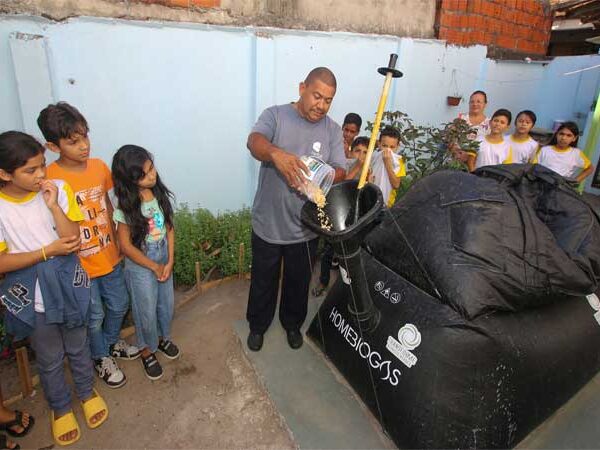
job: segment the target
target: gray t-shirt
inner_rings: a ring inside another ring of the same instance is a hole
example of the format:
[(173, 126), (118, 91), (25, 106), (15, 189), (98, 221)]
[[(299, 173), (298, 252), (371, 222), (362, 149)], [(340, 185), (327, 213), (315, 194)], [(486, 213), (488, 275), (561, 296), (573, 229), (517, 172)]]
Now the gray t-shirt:
[[(318, 157), (333, 167), (345, 169), (346, 164), (341, 127), (334, 121), (326, 116), (317, 123), (310, 122), (301, 117), (295, 108), (290, 104), (268, 107), (260, 116), (252, 131), (263, 135), (274, 145), (300, 157), (305, 155)], [(254, 200), (252, 214), (252, 229), (261, 239), (274, 244), (289, 244), (307, 241), (317, 236), (301, 224), (300, 213), (302, 207), (307, 200), (304, 196), (289, 186), (283, 177), (271, 162), (261, 162), (257, 191)]]

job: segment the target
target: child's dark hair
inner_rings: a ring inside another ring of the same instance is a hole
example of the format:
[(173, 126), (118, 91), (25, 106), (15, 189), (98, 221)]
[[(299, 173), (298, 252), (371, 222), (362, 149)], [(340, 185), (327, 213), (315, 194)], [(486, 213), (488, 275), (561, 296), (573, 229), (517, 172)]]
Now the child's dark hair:
[(568, 121), (561, 124), (554, 134), (551, 140), (548, 145), (557, 145), (557, 136), (560, 131), (565, 128), (571, 131), (575, 136), (575, 140), (571, 144), (571, 146), (577, 146), (578, 142), (579, 134), (579, 129), (576, 123)]
[(477, 94), (483, 95), (485, 103), (489, 102), (488, 101), (487, 99), (487, 95), (484, 91), (480, 90), (476, 90), (469, 96), (469, 100), (472, 97)]
[(394, 138), (400, 143), (401, 139), (400, 138), (400, 133), (397, 128), (390, 126), (386, 126), (380, 133), (380, 139), (386, 136)]
[[(153, 157), (148, 151), (141, 147), (133, 145), (125, 145), (120, 148), (113, 157), (112, 166), (112, 173), (115, 194), (118, 201), (118, 207), (124, 214), (126, 221), (130, 228), (131, 240), (134, 246), (140, 249), (149, 230), (147, 219), (141, 215), (141, 206), (140, 189), (138, 185), (139, 180), (145, 176), (143, 166), (146, 161), (153, 161)], [(164, 216), (165, 223), (169, 228), (173, 226), (173, 209), (171, 201), (174, 197), (172, 192), (163, 184), (157, 172), (156, 185), (152, 188), (152, 192), (157, 201)]]
[(534, 126), (535, 124), (537, 119), (536, 115), (533, 111), (529, 110), (522, 110), (524, 111), (520, 111), (516, 116), (515, 120), (515, 124), (521, 115), (525, 115), (529, 117), (533, 124)]
[(366, 136), (359, 136), (354, 139), (354, 140), (351, 145), (351, 149), (353, 150), (359, 145), (363, 145), (367, 147), (368, 147), (370, 139)]
[(491, 120), (492, 118), (492, 120), (496, 117), (506, 117), (508, 121), (508, 124), (510, 124), (512, 120), (512, 115), (510, 111), (506, 109), (499, 109), (493, 113)]
[(59, 103), (49, 105), (40, 112), (37, 121), (39, 127), (46, 141), (54, 144), (58, 146), (60, 139), (65, 139), (77, 133), (84, 135), (90, 131), (86, 120), (80, 112), (76, 108), (65, 102), (57, 102)]
[(12, 173), (17, 169), (25, 165), (29, 159), (45, 152), (44, 146), (31, 136), (25, 133), (14, 131), (9, 131), (0, 134), (0, 168), (8, 173)]
[(350, 124), (355, 124), (359, 130), (361, 130), (360, 129), (362, 125), (362, 119), (358, 114), (354, 113), (349, 113), (345, 116), (344, 120), (343, 125)]

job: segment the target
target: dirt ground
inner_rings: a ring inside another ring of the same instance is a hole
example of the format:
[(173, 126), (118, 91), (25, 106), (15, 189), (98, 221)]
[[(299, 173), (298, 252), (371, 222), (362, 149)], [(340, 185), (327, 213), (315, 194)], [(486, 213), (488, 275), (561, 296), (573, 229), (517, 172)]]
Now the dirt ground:
[[(123, 388), (110, 390), (99, 380), (95, 385), (109, 405), (109, 420), (95, 431), (86, 427), (81, 408), (74, 400), (74, 409), (82, 431), (82, 439), (69, 448), (239, 448), (292, 449), (296, 447), (283, 420), (274, 407), (242, 352), (239, 341), (233, 332), (232, 323), (244, 318), (249, 281), (232, 281), (207, 292), (186, 304), (177, 311), (173, 324), (173, 340), (181, 347), (182, 355), (179, 360), (169, 361), (159, 357), (165, 371), (164, 377), (154, 383), (145, 377), (140, 361), (119, 361), (129, 381)], [(39, 386), (35, 396), (15, 403), (11, 407), (30, 411), (38, 420), (30, 435), (17, 441), (24, 448), (58, 448), (51, 436), (47, 406)], [(17, 393), (18, 386), (14, 381), (14, 362), (0, 364), (0, 377), (6, 399)]]

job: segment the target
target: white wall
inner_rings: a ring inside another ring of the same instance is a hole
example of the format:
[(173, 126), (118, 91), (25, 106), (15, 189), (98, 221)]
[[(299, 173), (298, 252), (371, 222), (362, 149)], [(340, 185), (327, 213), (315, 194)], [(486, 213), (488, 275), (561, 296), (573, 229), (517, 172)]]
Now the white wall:
[[(48, 69), (54, 101), (65, 100), (78, 107), (90, 122), (93, 153), (109, 163), (115, 150), (121, 145), (132, 143), (144, 146), (155, 154), (157, 165), (168, 186), (174, 190), (179, 201), (214, 210), (234, 209), (251, 204), (254, 193), (257, 165), (245, 148), (246, 137), (257, 116), (266, 106), (296, 100), (298, 93), (298, 84), (312, 67), (323, 65), (330, 67), (338, 77), (338, 90), (330, 115), (339, 122), (350, 111), (359, 112), (365, 121), (373, 120), (383, 82), (376, 68), (387, 64), (390, 53), (399, 53), (398, 67), (405, 76), (394, 81), (387, 109), (407, 112), (416, 122), (436, 125), (451, 120), (458, 112), (467, 110), (466, 101), (470, 92), (483, 88), (490, 94), (489, 114), (501, 106), (516, 112), (528, 107), (540, 115), (539, 125), (549, 127), (556, 118), (568, 119), (586, 108), (586, 100), (596, 95), (599, 71), (587, 71), (584, 79), (563, 75), (566, 71), (600, 63), (600, 56), (559, 59), (547, 66), (490, 61), (485, 58), (486, 47), (457, 48), (440, 41), (345, 33), (304, 32), (289, 30), (222, 27), (194, 24), (179, 24), (82, 18), (56, 23), (26, 16), (0, 16), (0, 131), (30, 128), (31, 117), (22, 118), (22, 110), (31, 111), (31, 97), (43, 106), (49, 91), (18, 74), (29, 65), (17, 45), (10, 48), (10, 34), (16, 32), (44, 35)], [(454, 93), (454, 83), (464, 98), (459, 108), (446, 106), (446, 96)], [(30, 97), (26, 106), (18, 94), (19, 88)], [(31, 67), (39, 66), (41, 61), (32, 61)], [(454, 70), (456, 83), (450, 81)]]

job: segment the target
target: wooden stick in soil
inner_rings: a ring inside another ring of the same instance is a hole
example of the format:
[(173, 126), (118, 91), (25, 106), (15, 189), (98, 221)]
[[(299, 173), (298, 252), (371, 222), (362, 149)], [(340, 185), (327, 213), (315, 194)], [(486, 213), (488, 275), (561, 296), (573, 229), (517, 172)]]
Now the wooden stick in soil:
[(243, 270), (243, 266), (245, 253), (245, 247), (243, 242), (242, 242), (239, 247), (239, 251), (238, 272), (238, 278), (242, 280), (244, 272)]
[(27, 350), (26, 347), (20, 347), (15, 350), (16, 359), (19, 377), (21, 385), (21, 391), (24, 398), (29, 397), (33, 391), (33, 387), (30, 368)]
[(197, 261), (196, 263), (195, 261), (195, 266), (196, 286), (196, 290), (200, 293), (202, 293), (202, 285), (201, 270), (201, 266), (199, 261)]
[[(3, 401), (3, 406), (8, 408), (9, 407), (19, 401), (24, 399), (23, 393), (20, 393), (16, 395)], [(36, 375), (31, 378), (31, 383), (34, 388), (40, 384), (39, 377), (40, 376)], [(32, 390), (32, 394), (36, 393)]]

